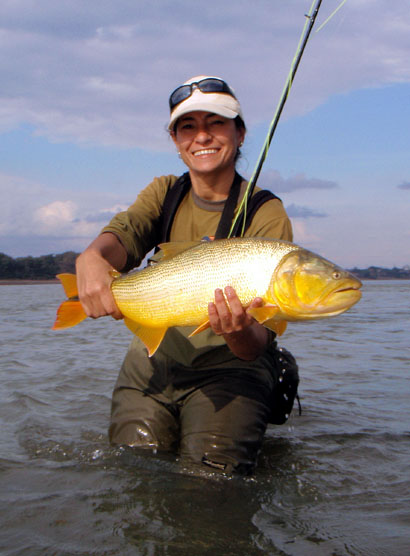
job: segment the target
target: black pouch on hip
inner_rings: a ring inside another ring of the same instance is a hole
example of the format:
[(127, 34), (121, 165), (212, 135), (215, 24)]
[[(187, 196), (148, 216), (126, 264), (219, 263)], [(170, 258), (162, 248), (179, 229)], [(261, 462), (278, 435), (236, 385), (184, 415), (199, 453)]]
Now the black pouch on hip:
[(298, 366), (294, 357), (289, 351), (282, 347), (274, 350), (275, 367), (274, 372), (276, 379), (276, 383), (271, 396), (271, 411), (268, 423), (280, 425), (287, 421), (291, 413), (294, 403), (296, 397), (299, 407), (299, 414), (301, 414), (301, 408), (299, 398), (297, 393), (299, 380)]

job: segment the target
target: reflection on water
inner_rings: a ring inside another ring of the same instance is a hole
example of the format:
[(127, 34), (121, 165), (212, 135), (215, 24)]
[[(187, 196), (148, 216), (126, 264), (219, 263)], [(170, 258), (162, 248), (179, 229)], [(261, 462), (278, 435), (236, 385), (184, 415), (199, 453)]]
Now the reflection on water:
[(0, 311), (7, 319), (1, 319), (0, 402), (1, 433), (0, 440), (0, 512), (1, 518), (0, 553), (7, 555), (40, 554), (243, 555), (282, 554), (297, 555), (401, 555), (408, 552), (409, 524), (409, 391), (410, 283), (404, 282), (365, 282), (363, 300), (345, 315), (322, 322), (290, 325), (280, 342), (297, 356), (301, 369), (302, 417), (294, 413), (286, 425), (269, 428), (256, 474), (249, 478), (231, 478), (194, 467), (186, 468), (173, 456), (110, 448), (106, 439), (111, 391), (130, 336), (124, 325), (108, 319), (85, 322), (70, 331), (57, 333), (49, 330), (62, 294), (58, 285), (0, 287)]

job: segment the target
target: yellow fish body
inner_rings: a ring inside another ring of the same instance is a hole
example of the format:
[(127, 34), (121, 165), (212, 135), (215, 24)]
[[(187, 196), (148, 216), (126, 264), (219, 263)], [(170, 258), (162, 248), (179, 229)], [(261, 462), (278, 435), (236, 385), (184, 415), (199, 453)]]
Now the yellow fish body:
[[(256, 296), (264, 301), (263, 307), (251, 309), (251, 314), (257, 321), (280, 334), (284, 331), (287, 321), (308, 320), (335, 316), (347, 310), (360, 299), (361, 282), (351, 274), (323, 258), (290, 242), (260, 238), (234, 238), (208, 242), (170, 243), (162, 245), (163, 257), (159, 263), (114, 279), (112, 283), (112, 292), (116, 303), (123, 315), (126, 324), (145, 344), (150, 356), (154, 354), (169, 327), (178, 326), (196, 326), (195, 334), (209, 327), (208, 304), (214, 300), (215, 288), (223, 289), (228, 285), (234, 288), (243, 306), (247, 307)], [(60, 305), (53, 329), (64, 328), (75, 325), (86, 317), (79, 301), (69, 300)], [(77, 293), (74, 275), (58, 275), (64, 286), (68, 297), (73, 298)]]

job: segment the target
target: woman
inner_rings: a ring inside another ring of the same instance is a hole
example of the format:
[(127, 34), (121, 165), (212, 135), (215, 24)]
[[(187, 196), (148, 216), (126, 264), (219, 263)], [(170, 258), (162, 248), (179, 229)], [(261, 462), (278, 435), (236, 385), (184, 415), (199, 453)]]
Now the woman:
[[(254, 320), (242, 306), (234, 290), (227, 284), (224, 291), (216, 290), (214, 301), (209, 304), (210, 329), (188, 339), (191, 328), (174, 328), (169, 330), (155, 355), (149, 359), (146, 350), (137, 337), (133, 339), (121, 369), (113, 395), (110, 435), (112, 444), (164, 450), (178, 450), (182, 458), (225, 471), (250, 472), (254, 467), (271, 412), (272, 396), (278, 383), (277, 352), (273, 334)], [(238, 190), (238, 205), (247, 184), (235, 171), (235, 165), (246, 131), (240, 105), (231, 88), (220, 78), (200, 76), (189, 80), (171, 94), (169, 131), (179, 154), (188, 169), (189, 190), (178, 207), (169, 231), (170, 241), (199, 240), (205, 236), (214, 237), (226, 202), (235, 186)], [(142, 191), (133, 205), (125, 212), (118, 214), (77, 260), (77, 276), (80, 299), (88, 316), (96, 318), (105, 315), (122, 318), (110, 291), (112, 267), (123, 272), (139, 265), (147, 253), (161, 241), (162, 208), (168, 191), (177, 184), (177, 176), (164, 176), (156, 179)], [(291, 225), (279, 199), (271, 199), (259, 208), (246, 232), (247, 236), (262, 236), (287, 240), (292, 240)], [(263, 300), (255, 298), (250, 307), (260, 306)]]

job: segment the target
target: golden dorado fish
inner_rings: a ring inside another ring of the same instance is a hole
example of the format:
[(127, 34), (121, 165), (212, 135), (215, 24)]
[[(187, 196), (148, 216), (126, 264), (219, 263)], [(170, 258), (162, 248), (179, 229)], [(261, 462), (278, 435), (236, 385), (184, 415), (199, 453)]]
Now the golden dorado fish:
[[(142, 340), (151, 356), (155, 353), (169, 327), (182, 326), (197, 326), (191, 336), (209, 327), (208, 303), (214, 300), (215, 289), (230, 286), (234, 288), (243, 306), (247, 307), (256, 296), (262, 298), (264, 305), (250, 310), (251, 315), (260, 323), (280, 334), (286, 329), (286, 321), (310, 320), (335, 316), (347, 310), (359, 300), (361, 283), (356, 277), (325, 259), (290, 242), (260, 238), (234, 238), (203, 242), (178, 242), (162, 244), (163, 257), (158, 264), (114, 278), (111, 288), (116, 303), (124, 317), (124, 321), (128, 328)], [(53, 329), (59, 329), (74, 326), (87, 317), (78, 299), (70, 299), (60, 305)], [(78, 295), (75, 274), (59, 274), (68, 299)]]

